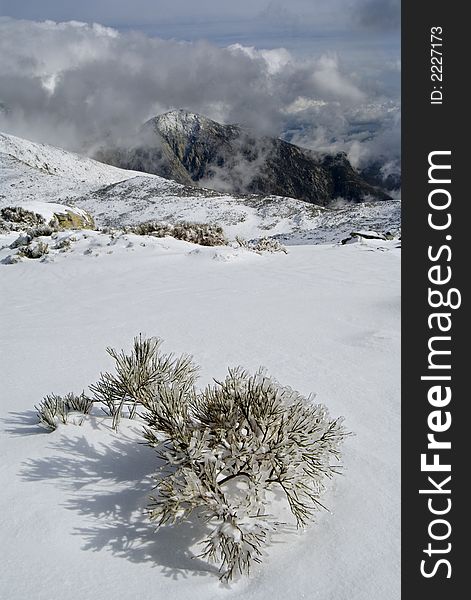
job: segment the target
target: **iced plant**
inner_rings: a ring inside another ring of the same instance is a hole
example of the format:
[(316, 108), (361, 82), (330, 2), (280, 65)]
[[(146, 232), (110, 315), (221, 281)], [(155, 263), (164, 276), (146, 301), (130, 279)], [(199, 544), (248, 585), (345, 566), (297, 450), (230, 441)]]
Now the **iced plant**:
[(149, 506), (149, 517), (159, 526), (177, 523), (192, 518), (202, 519), (210, 532), (203, 541), (202, 556), (220, 563), (221, 579), (228, 581), (237, 573), (249, 573), (253, 563), (261, 561), (265, 545), (280, 524), (270, 510), (272, 492), (281, 491), (299, 527), (306, 526), (322, 505), (320, 500), (326, 480), (339, 471), (340, 445), (347, 434), (340, 419), (331, 419), (326, 408), (288, 387), (282, 386), (262, 369), (252, 375), (239, 367), (231, 370), (222, 382), (216, 381), (199, 393), (195, 387), (197, 368), (189, 357), (161, 353), (161, 339), (135, 337), (130, 355), (108, 348), (108, 352), (115, 361), (115, 373), (102, 373), (98, 382), (90, 387), (94, 398), (83, 395), (47, 396), (37, 408), (41, 423), (50, 429), (55, 429), (59, 420), (66, 424), (69, 410), (89, 411), (94, 401), (102, 402), (116, 429), (122, 416), (134, 417), (139, 407), (145, 423), (144, 434), (147, 444), (155, 449), (163, 465), (155, 475), (156, 485)]
[(96, 401), (101, 403), (105, 406), (105, 410), (113, 419), (112, 426), (116, 429), (122, 416), (134, 418), (139, 405), (146, 407), (153, 403), (160, 387), (167, 385), (178, 384), (180, 388), (186, 391), (192, 388), (196, 380), (197, 368), (192, 362), (191, 357), (186, 355), (177, 358), (171, 354), (161, 354), (160, 349), (162, 341), (155, 337), (146, 339), (140, 335), (134, 339), (132, 351), (129, 355), (110, 348), (106, 349), (115, 362), (115, 373), (101, 373), (99, 381), (90, 387)]
[(52, 431), (56, 429), (58, 423), (66, 424), (68, 421), (69, 412), (79, 412), (85, 414), (89, 414), (94, 402), (83, 393), (79, 395), (70, 393), (63, 397), (55, 394), (47, 395), (39, 404), (36, 408), (40, 424), (47, 429)]
[(51, 431), (56, 429), (58, 423), (67, 424), (68, 410), (62, 397), (55, 394), (51, 394), (46, 396), (39, 404), (36, 408), (40, 424), (47, 429), (51, 430)]
[(259, 239), (255, 245), (254, 250), (257, 252), (282, 252), (287, 254), (287, 250), (285, 246), (283, 246), (277, 239), (265, 237), (260, 239)]
[(202, 556), (219, 561), (223, 580), (229, 580), (235, 572), (249, 572), (253, 562), (260, 562), (264, 545), (278, 524), (270, 511), (268, 490), (279, 488), (284, 494), (299, 527), (306, 525), (321, 504), (319, 499), (324, 488), (324, 482), (339, 469), (331, 463), (339, 458), (339, 446), (346, 434), (340, 419), (330, 419), (324, 406), (316, 405), (290, 388), (281, 386), (261, 370), (253, 376), (239, 368), (230, 370), (225, 380), (208, 387), (201, 394), (172, 385), (162, 387), (144, 417), (147, 423), (145, 435), (147, 442), (155, 448), (166, 466), (157, 476), (156, 493), (149, 504), (150, 516), (159, 526), (188, 519), (193, 513), (206, 521), (211, 531), (205, 542)]
[(72, 239), (70, 238), (64, 238), (58, 241), (57, 241), (54, 247), (55, 250), (60, 250), (61, 252), (65, 252), (69, 250), (71, 247), (71, 243)]
[(58, 229), (47, 224), (43, 224), (45, 225), (40, 225), (27, 229), (26, 233), (33, 239), (41, 236), (48, 237), (53, 235)]
[(0, 209), (0, 217), (11, 225), (13, 230), (16, 230), (15, 223), (19, 228), (32, 227), (45, 224), (45, 219), (41, 215), (17, 206), (11, 206)]
[(42, 257), (49, 253), (49, 245), (43, 242), (39, 242), (35, 244), (29, 244), (21, 247), (18, 253), (19, 256), (32, 259), (37, 259)]
[(157, 221), (149, 221), (125, 228), (125, 233), (133, 233), (139, 235), (148, 235), (156, 237), (161, 237), (170, 236), (178, 239), (205, 246), (210, 246), (227, 245), (227, 241), (222, 227), (212, 224), (206, 223), (188, 222), (184, 221), (175, 224)]
[(84, 414), (89, 414), (93, 406), (93, 400), (87, 396), (83, 392), (79, 395), (72, 393), (68, 393), (63, 399), (65, 405), (68, 411), (73, 411), (78, 412)]
[(260, 254), (263, 252), (282, 252), (286, 254), (288, 253), (286, 247), (281, 244), (277, 239), (273, 238), (264, 237), (257, 240), (252, 241), (248, 241), (236, 236), (236, 241), (239, 245), (239, 246), (257, 253)]

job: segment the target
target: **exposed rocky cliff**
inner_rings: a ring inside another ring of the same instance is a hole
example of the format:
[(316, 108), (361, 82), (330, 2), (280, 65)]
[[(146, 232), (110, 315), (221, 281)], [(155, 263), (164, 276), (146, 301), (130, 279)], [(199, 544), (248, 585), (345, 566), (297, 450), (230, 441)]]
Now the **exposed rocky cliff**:
[(390, 198), (382, 189), (367, 182), (352, 166), (344, 153), (333, 155), (320, 155), (279, 139), (257, 135), (237, 125), (223, 125), (200, 115), (178, 110), (163, 114), (148, 121), (143, 127), (139, 141), (128, 148), (109, 148), (99, 152), (97, 159), (122, 168), (138, 170), (163, 176), (185, 184), (196, 184), (226, 192), (271, 194), (296, 198), (315, 204), (326, 205), (339, 198), (349, 201), (382, 200)]

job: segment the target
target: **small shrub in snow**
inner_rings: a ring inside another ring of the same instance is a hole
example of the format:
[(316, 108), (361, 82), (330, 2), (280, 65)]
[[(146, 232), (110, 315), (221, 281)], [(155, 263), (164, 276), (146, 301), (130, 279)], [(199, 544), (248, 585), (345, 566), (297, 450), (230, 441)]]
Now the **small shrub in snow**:
[(282, 252), (287, 254), (287, 249), (277, 239), (265, 237), (257, 240), (252, 241), (248, 241), (241, 238), (237, 236), (236, 241), (239, 245), (239, 246), (255, 252), (259, 254), (266, 252)]
[(287, 248), (281, 244), (277, 239), (264, 237), (257, 241), (254, 248), (255, 252), (282, 252), (287, 254)]
[(161, 354), (160, 349), (162, 342), (159, 338), (144, 339), (141, 335), (134, 339), (133, 347), (131, 353), (127, 356), (123, 351), (119, 352), (111, 348), (106, 349), (115, 362), (115, 373), (102, 372), (98, 382), (90, 387), (96, 401), (103, 404), (107, 413), (113, 418), (113, 427), (117, 428), (121, 417), (134, 418), (138, 404), (147, 407), (152, 403), (161, 386), (177, 385), (184, 390), (188, 390), (195, 384), (197, 368), (192, 362), (191, 357), (186, 355), (176, 358), (171, 354)]
[(204, 223), (183, 222), (174, 224), (164, 222), (152, 221), (125, 228), (126, 233), (133, 233), (139, 235), (149, 235), (157, 237), (161, 237), (170, 236), (178, 239), (205, 246), (211, 246), (226, 245), (228, 243), (223, 230), (220, 226)]
[(2, 218), (0, 218), (0, 234), (3, 234), (8, 233), (11, 231), (12, 231), (11, 223), (7, 221)]
[(51, 430), (56, 430), (58, 422), (59, 423), (67, 424), (68, 410), (62, 397), (54, 394), (52, 394), (45, 397), (43, 401), (37, 406), (35, 406), (39, 419), (40, 424), (44, 427)]
[[(159, 526), (181, 522), (195, 517), (203, 520), (209, 530), (201, 556), (220, 563), (221, 578), (227, 581), (237, 573), (249, 573), (254, 562), (261, 562), (265, 546), (280, 524), (272, 510), (272, 501), (277, 490), (283, 494), (298, 526), (305, 526), (322, 505), (320, 500), (326, 480), (339, 471), (340, 445), (347, 434), (340, 419), (331, 419), (324, 405), (317, 405), (289, 387), (282, 386), (262, 369), (252, 375), (239, 367), (231, 370), (222, 382), (216, 381), (199, 392), (195, 387), (197, 368), (188, 355), (177, 357), (160, 353), (161, 339), (135, 337), (131, 354), (107, 348), (115, 363), (115, 373), (102, 373), (98, 382), (90, 388), (94, 395), (93, 400), (102, 403), (116, 428), (122, 416), (134, 417), (139, 406), (145, 423), (144, 438), (156, 451), (163, 464), (155, 476), (156, 488), (149, 505), (149, 518)], [(37, 409), (41, 423), (53, 430), (59, 421), (66, 422), (69, 410), (91, 407), (92, 400), (85, 397), (47, 396)]]
[(93, 406), (93, 400), (87, 396), (83, 392), (79, 395), (72, 393), (68, 393), (63, 399), (65, 405), (68, 411), (72, 411), (77, 412), (84, 414), (89, 414)]
[(54, 249), (59, 251), (64, 252), (68, 251), (71, 247), (71, 239), (69, 238), (65, 238), (61, 240), (60, 240), (55, 244)]
[(42, 216), (31, 211), (29, 211), (21, 207), (5, 207), (0, 210), (0, 217), (4, 220), (13, 224), (18, 224), (22, 227), (33, 227), (45, 224), (45, 220)]
[(331, 461), (339, 458), (339, 446), (346, 434), (340, 419), (330, 419), (326, 407), (313, 404), (294, 390), (280, 385), (261, 370), (253, 376), (237, 367), (230, 371), (225, 380), (208, 387), (201, 393), (181, 389), (177, 385), (160, 388), (145, 417), (147, 442), (155, 447), (167, 466), (157, 477), (157, 493), (150, 506), (150, 517), (160, 525), (185, 520), (194, 512), (209, 524), (211, 532), (204, 542), (203, 556), (220, 561), (223, 579), (229, 580), (235, 572), (249, 572), (252, 562), (260, 562), (264, 545), (278, 524), (270, 510), (269, 489), (282, 490), (299, 527), (306, 525), (321, 504), (319, 499), (324, 487), (324, 481), (338, 471)]
[(35, 227), (29, 228), (26, 232), (31, 238), (35, 238), (43, 236), (49, 237), (59, 230), (58, 229), (48, 224), (43, 225), (39, 225)]
[(58, 423), (66, 424), (68, 420), (69, 412), (79, 412), (85, 414), (89, 414), (93, 405), (93, 401), (84, 394), (77, 395), (72, 392), (63, 397), (55, 394), (47, 395), (44, 399), (36, 408), (40, 424), (51, 431), (57, 428)]
[(120, 231), (120, 230), (115, 227), (107, 226), (105, 226), (100, 228), (97, 230), (104, 234), (108, 234), (112, 239), (118, 235), (119, 235)]
[(30, 244), (26, 246), (21, 247), (20, 251), (18, 253), (19, 256), (32, 259), (37, 259), (42, 257), (49, 253), (49, 245), (43, 242), (39, 242), (34, 244)]

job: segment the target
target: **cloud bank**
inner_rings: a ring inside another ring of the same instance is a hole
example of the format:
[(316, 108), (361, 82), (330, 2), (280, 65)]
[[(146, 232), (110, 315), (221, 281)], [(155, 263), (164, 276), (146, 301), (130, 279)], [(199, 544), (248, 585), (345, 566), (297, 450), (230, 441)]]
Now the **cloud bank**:
[[(391, 98), (378, 78), (361, 75), (361, 67), (353, 73), (334, 52), (301, 58), (282, 48), (263, 50), (236, 44), (221, 48), (206, 41), (186, 42), (159, 39), (136, 32), (125, 33), (95, 24), (21, 21), (0, 17), (0, 129), (27, 138), (91, 154), (104, 140), (125, 141), (150, 117), (175, 108), (184, 108), (227, 123), (238, 123), (262, 133), (284, 137), (296, 143), (319, 150), (346, 150), (358, 164), (379, 153), (391, 159), (399, 157), (399, 107), (397, 98)], [(398, 78), (398, 63), (384, 63), (384, 69)]]

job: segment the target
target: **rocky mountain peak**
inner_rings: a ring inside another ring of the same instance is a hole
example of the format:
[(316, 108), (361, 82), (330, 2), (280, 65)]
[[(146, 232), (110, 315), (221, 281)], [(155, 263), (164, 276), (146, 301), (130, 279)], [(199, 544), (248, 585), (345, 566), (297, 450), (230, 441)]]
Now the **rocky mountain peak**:
[(344, 153), (323, 156), (276, 138), (261, 136), (236, 125), (224, 125), (198, 114), (181, 109), (169, 111), (150, 120), (142, 127), (143, 141), (134, 148), (108, 150), (100, 155), (99, 159), (119, 167), (144, 171), (172, 179), (184, 184), (198, 185), (224, 192), (239, 194), (243, 193), (268, 194), (290, 197), (321, 205), (326, 205), (339, 198), (349, 201), (382, 200), (390, 198), (383, 190), (367, 182), (352, 166)]
[(156, 127), (159, 131), (167, 133), (173, 133), (177, 132), (186, 135), (191, 135), (195, 130), (199, 130), (206, 125), (214, 122), (202, 116), (183, 109), (179, 109), (177, 110), (172, 110), (155, 117), (148, 122)]

